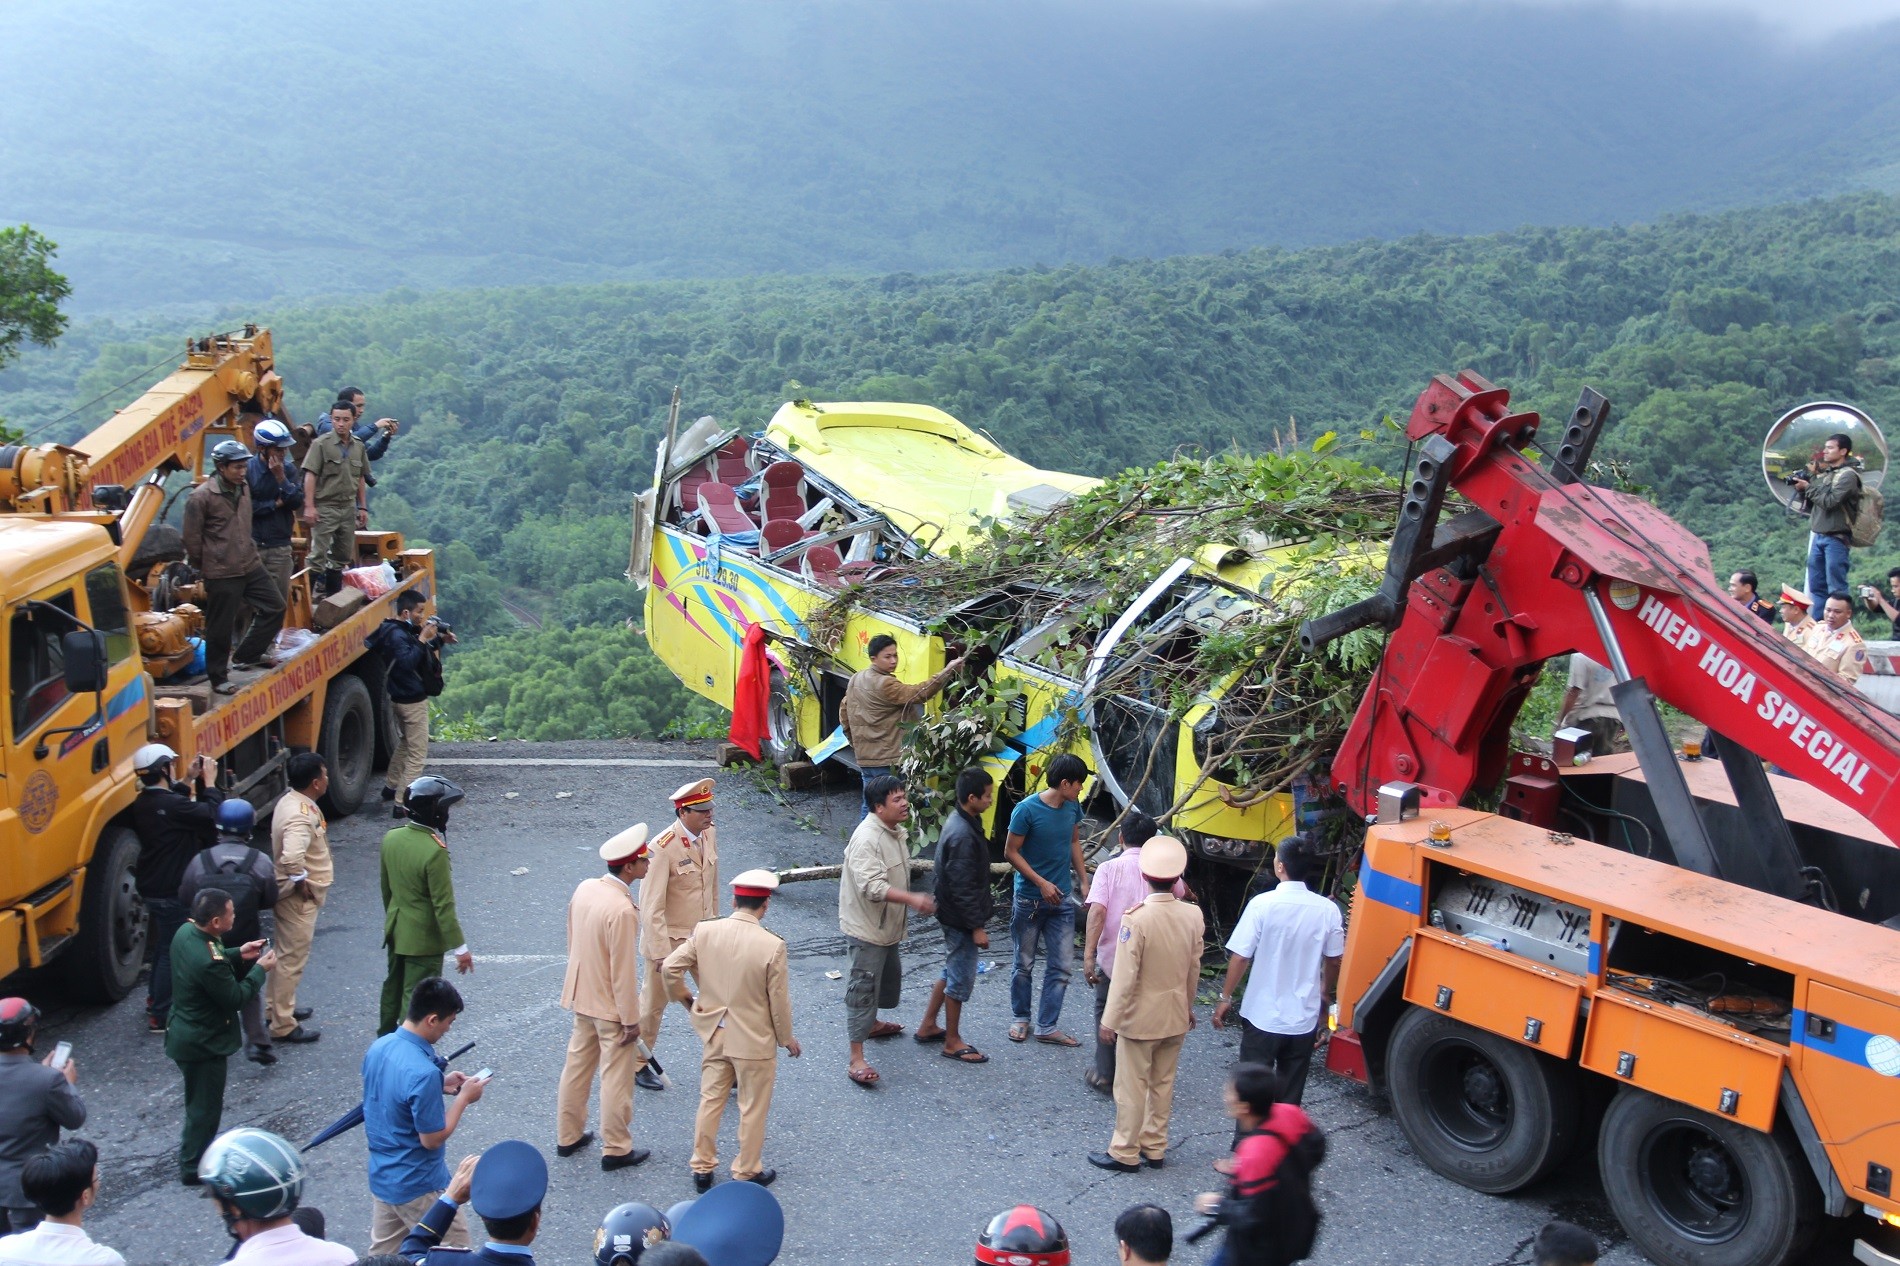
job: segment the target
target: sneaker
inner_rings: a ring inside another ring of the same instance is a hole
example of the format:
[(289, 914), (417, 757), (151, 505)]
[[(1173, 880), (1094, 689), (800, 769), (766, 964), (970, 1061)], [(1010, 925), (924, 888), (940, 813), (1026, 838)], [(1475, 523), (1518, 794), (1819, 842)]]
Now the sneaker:
[(165, 1034), (167, 1026), (165, 1020), (155, 1015), (147, 1015), (147, 1032), (153, 1034)]

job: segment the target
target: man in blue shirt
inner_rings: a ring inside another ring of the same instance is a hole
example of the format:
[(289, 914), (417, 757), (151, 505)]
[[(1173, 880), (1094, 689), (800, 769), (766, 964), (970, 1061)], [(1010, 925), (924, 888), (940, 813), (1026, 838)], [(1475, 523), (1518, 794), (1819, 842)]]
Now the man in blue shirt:
[(287, 600), (293, 568), (292, 542), (294, 519), (303, 504), (303, 476), (287, 458), (294, 441), (289, 429), (281, 422), (271, 417), (258, 422), (252, 432), (257, 454), (250, 459), (246, 477), (250, 488), (252, 512), (251, 534), (263, 566)]
[(352, 432), (356, 439), (364, 443), (366, 455), (372, 462), (378, 461), (384, 456), (400, 426), (398, 420), (391, 418), (379, 418), (373, 423), (363, 421), (366, 410), (366, 396), (362, 389), (355, 387), (345, 387), (339, 391), (336, 403), (349, 406), (354, 414)]
[[(531, 1246), (539, 1230), (542, 1203), (549, 1183), (545, 1159), (534, 1146), (517, 1139), (495, 1144), (485, 1152), (463, 1158), (445, 1193), (406, 1237), (397, 1255), (420, 1266), (457, 1266), (480, 1263), (490, 1266), (534, 1266)], [(444, 1232), (464, 1204), (472, 1206), (488, 1234), (483, 1247), (474, 1250), (439, 1247)]]
[(1046, 789), (1018, 804), (1010, 816), (1004, 857), (1016, 871), (1010, 930), (1015, 947), (1011, 987), (1012, 1022), (1008, 1034), (1011, 1041), (1022, 1042), (1029, 1036), (1034, 962), (1039, 942), (1045, 954), (1045, 974), (1035, 1018), (1036, 1039), (1047, 1044), (1076, 1048), (1078, 1040), (1057, 1028), (1073, 966), (1075, 910), (1070, 891), (1086, 901), (1089, 886), (1078, 829), (1084, 813), (1080, 800), (1089, 771), (1079, 757), (1065, 753), (1049, 763)]
[[(408, 1018), (398, 1029), (374, 1041), (362, 1061), (364, 1117), (369, 1156), (369, 1181), (373, 1210), (369, 1256), (393, 1252), (450, 1184), (443, 1150), (467, 1107), (481, 1098), (486, 1081), (449, 1071), (432, 1049), (450, 1030), (464, 1005), (457, 989), (439, 977), (429, 977), (416, 986), (408, 1008)], [(458, 1247), (468, 1247), (466, 1223), (458, 1214), (443, 1233), (442, 1242)], [(443, 1095), (453, 1096), (445, 1109)]]

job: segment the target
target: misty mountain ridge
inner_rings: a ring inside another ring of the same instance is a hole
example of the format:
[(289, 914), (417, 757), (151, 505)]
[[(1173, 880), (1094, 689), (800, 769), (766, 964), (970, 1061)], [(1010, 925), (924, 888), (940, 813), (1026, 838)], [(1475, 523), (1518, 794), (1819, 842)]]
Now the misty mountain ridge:
[(383, 289), (750, 274), (934, 271), (1489, 231), (1526, 224), (1610, 224), (1871, 187), (1900, 192), (1900, 23), (1805, 43), (1746, 18), (1595, 6), (1076, 4), (1055, 0), (811, 0), (792, 6), (757, 0), (562, 0), (383, 6), (352, 0), (272, 14), (216, 5), (190, 20), (131, 0), (18, 0), (0, 13), (0, 222), (30, 221), (60, 242), (78, 313), (227, 305)]

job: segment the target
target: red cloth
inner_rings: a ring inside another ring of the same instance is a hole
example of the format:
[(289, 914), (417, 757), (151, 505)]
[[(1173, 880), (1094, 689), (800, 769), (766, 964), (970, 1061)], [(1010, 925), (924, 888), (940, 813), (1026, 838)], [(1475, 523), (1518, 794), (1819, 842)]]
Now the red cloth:
[(770, 683), (771, 665), (764, 648), (765, 632), (761, 624), (753, 624), (748, 627), (742, 648), (738, 677), (735, 684), (732, 718), (729, 730), (729, 741), (747, 751), (754, 759), (762, 759), (761, 741), (767, 733), (767, 711)]

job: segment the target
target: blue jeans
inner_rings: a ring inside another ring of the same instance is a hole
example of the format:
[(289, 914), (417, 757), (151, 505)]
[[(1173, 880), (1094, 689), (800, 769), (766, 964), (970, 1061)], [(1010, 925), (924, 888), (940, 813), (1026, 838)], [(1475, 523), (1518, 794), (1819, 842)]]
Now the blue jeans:
[(947, 926), (941, 926), (945, 944), (945, 961), (941, 976), (946, 997), (965, 1004), (971, 998), (978, 966), (978, 951), (972, 932)]
[(1013, 1020), (1029, 1021), (1032, 992), (1032, 971), (1039, 941), (1045, 955), (1045, 971), (1034, 1031), (1040, 1036), (1057, 1031), (1066, 990), (1073, 971), (1075, 908), (1066, 895), (1057, 906), (1043, 902), (1038, 891), (1033, 890), (1015, 893), (1009, 928), (1015, 945), (1010, 995)]
[[(877, 777), (884, 776), (890, 776), (893, 772), (893, 767), (864, 765), (859, 768), (863, 785), (867, 786), (870, 781)], [(868, 817), (872, 811), (868, 799), (861, 795), (862, 817)]]
[(1811, 542), (1806, 564), (1807, 585), (1812, 604), (1811, 613), (1816, 620), (1823, 618), (1825, 604), (1830, 593), (1849, 593), (1849, 547), (1846, 542), (1834, 537), (1811, 533)]

